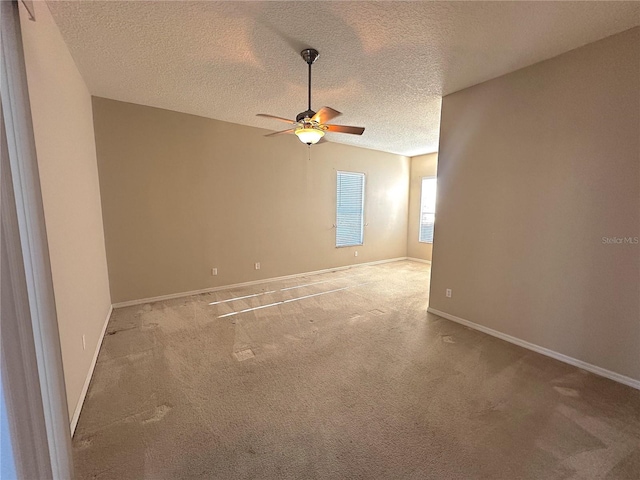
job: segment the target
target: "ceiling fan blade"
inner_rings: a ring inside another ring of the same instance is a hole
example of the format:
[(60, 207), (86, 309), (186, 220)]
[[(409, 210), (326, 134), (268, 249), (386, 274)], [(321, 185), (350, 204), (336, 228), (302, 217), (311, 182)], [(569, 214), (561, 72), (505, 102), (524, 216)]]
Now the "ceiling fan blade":
[(290, 133), (294, 133), (295, 130), (293, 129), (288, 129), (286, 130), (280, 131), (265, 135), (265, 137), (269, 137), (278, 135)]
[(257, 114), (256, 116), (272, 119), (276, 120), (290, 124), (294, 124), (297, 123), (293, 120), (290, 120), (285, 118), (267, 114)]
[(365, 129), (364, 127), (345, 126), (341, 125), (325, 125), (326, 129), (330, 132), (341, 133), (353, 134), (358, 135), (362, 135)]
[(341, 113), (329, 107), (326, 106), (319, 109), (317, 113), (311, 118), (312, 121), (316, 121), (321, 124), (325, 124), (332, 119), (342, 114)]

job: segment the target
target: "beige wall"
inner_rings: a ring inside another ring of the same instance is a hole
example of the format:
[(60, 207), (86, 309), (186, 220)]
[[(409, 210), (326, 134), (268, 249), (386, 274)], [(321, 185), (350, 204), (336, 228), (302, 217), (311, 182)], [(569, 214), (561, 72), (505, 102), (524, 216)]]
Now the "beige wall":
[[(111, 302), (109, 290), (92, 117), (91, 97), (44, 2), (34, 2), (36, 22), (29, 21), (22, 5), (20, 11), (27, 73), (51, 264), (63, 359), (69, 414), (74, 415)], [(84, 334), (86, 349), (82, 347)]]
[[(640, 28), (636, 28), (443, 98), (438, 174), (438, 212), (433, 258), (430, 303), (431, 307), (635, 379), (640, 379), (640, 244), (603, 244), (603, 237), (636, 237), (640, 235)], [(452, 288), (452, 298), (445, 298), (445, 288)]]
[(422, 178), (436, 176), (437, 166), (437, 153), (432, 153), (411, 158), (410, 188), (409, 195), (409, 210), (407, 244), (407, 253), (408, 257), (431, 261), (433, 244), (418, 241), (420, 225), (421, 196)]
[[(332, 143), (313, 146), (310, 151), (292, 135), (264, 138), (267, 131), (175, 112), (94, 97), (94, 117), (111, 288), (114, 303), (377, 260), (406, 256), (407, 202), (409, 175), (409, 159), (401, 156)], [(366, 172), (365, 237), (364, 246), (335, 248), (335, 192), (336, 170)], [(210, 276), (211, 267), (218, 267), (218, 276)], [(254, 262), (261, 262), (261, 271), (254, 270)]]

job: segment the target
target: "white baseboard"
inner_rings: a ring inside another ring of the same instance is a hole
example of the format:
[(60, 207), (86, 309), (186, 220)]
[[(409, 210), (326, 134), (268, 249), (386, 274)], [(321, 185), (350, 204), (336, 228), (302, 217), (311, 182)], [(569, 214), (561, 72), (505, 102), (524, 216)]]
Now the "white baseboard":
[(407, 257), (406, 259), (411, 261), (428, 264), (431, 264), (431, 261), (414, 257)]
[(585, 370), (595, 374), (615, 381), (640, 390), (640, 381), (632, 378), (585, 362), (554, 351), (484, 326), (430, 307), (429, 306), (428, 312), (460, 324), (506, 341), (511, 343)]
[(73, 436), (75, 431), (90, 383), (94, 371), (98, 356), (113, 309), (113, 306), (110, 306), (103, 326), (96, 347), (82, 390), (71, 420), (70, 426), (71, 432), (71, 436)]
[(397, 257), (395, 258), (387, 259), (344, 266), (330, 268), (314, 271), (257, 280), (196, 290), (134, 300), (117, 303), (113, 304), (113, 308), (120, 308), (173, 299), (195, 295), (260, 284), (290, 279), (348, 269), (370, 265), (375, 265), (394, 262), (398, 261), (407, 260), (407, 257)]

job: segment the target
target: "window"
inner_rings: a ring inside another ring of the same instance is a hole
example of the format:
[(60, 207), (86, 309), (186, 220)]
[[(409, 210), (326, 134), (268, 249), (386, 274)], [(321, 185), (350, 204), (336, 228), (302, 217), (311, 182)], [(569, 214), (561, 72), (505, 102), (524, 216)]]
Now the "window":
[(435, 215), (436, 193), (436, 177), (425, 177), (422, 179), (421, 202), (420, 221), (419, 242), (429, 243), (433, 243), (433, 239)]
[(359, 245), (363, 245), (363, 225), (364, 193), (365, 175), (361, 173), (347, 172), (337, 171), (337, 178), (336, 240), (336, 247)]

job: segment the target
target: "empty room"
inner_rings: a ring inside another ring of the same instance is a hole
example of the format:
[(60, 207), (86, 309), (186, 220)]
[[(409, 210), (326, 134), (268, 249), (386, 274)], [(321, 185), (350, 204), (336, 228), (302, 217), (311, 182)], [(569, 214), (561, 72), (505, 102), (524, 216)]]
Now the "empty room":
[(639, 479), (640, 469), (640, 2), (326, 1), (1, 1), (1, 288), (0, 479)]

